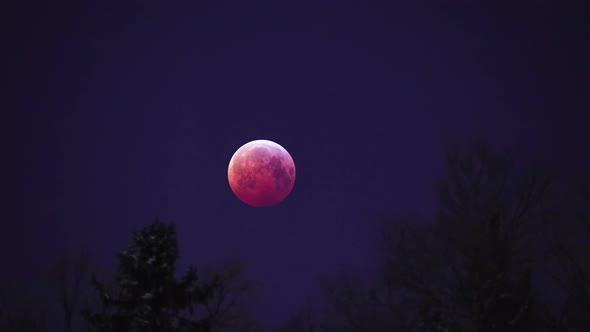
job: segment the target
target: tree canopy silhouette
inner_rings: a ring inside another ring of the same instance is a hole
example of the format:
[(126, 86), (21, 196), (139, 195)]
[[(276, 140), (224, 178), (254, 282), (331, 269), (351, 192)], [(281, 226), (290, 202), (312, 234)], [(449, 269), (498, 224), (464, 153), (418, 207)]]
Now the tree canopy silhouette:
[(93, 258), (89, 251), (81, 250), (73, 254), (66, 254), (59, 258), (49, 272), (48, 284), (54, 292), (53, 297), (63, 313), (63, 318), (64, 332), (78, 331), (77, 325), (80, 311), (91, 307), (91, 298), (88, 293), (91, 289), (89, 282), (92, 272), (95, 268)]
[(100, 332), (174, 332), (193, 331), (206, 332), (211, 330), (211, 319), (201, 311), (212, 298), (214, 293), (220, 286), (216, 278), (204, 283), (199, 280), (195, 268), (191, 267), (181, 278), (176, 279), (174, 274), (177, 260), (179, 256), (175, 226), (156, 220), (133, 234), (132, 244), (125, 250), (118, 253), (117, 291), (110, 291), (98, 280), (94, 279), (94, 284), (104, 306), (100, 312), (84, 312), (83, 315), (89, 323), (91, 331)]
[(541, 331), (544, 323), (537, 310), (537, 292), (533, 280), (536, 272), (537, 254), (535, 246), (540, 240), (544, 226), (552, 215), (548, 209), (547, 198), (550, 181), (545, 172), (529, 165), (519, 165), (507, 152), (484, 142), (462, 145), (450, 145), (445, 152), (445, 171), (437, 183), (438, 209), (434, 219), (424, 220), (417, 218), (393, 218), (385, 221), (380, 231), (381, 241), (380, 246), (381, 258), (375, 279), (367, 284), (347, 277), (326, 280), (322, 283), (329, 315), (324, 318), (322, 331), (476, 331), (480, 332)]

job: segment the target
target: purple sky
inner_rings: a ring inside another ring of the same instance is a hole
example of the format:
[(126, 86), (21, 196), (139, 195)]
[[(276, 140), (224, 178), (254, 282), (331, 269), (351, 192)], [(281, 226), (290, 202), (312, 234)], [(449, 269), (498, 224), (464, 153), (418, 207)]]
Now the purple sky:
[[(250, 2), (195, 1), (179, 4), (146, 5), (144, 1), (115, 1), (115, 5), (81, 4), (59, 7), (55, 5), (20, 7), (10, 16), (5, 60), (8, 121), (4, 122), (1, 205), (4, 212), (0, 243), (3, 265), (12, 266), (23, 276), (40, 271), (66, 249), (91, 248), (105, 264), (114, 264), (114, 252), (129, 244), (130, 232), (158, 217), (177, 223), (182, 262), (205, 266), (233, 258), (245, 261), (250, 277), (263, 283), (255, 308), (258, 317), (269, 323), (279, 323), (304, 302), (318, 294), (318, 277), (371, 266), (374, 229), (380, 218), (389, 214), (432, 214), (435, 204), (433, 182), (441, 168), (442, 140), (451, 137), (487, 137), (568, 173), (588, 169), (590, 60), (588, 20), (580, 10), (561, 1), (535, 1), (536, 5), (480, 5), (499, 1), (418, 1), (345, 4), (341, 1), (254, 5)], [(288, 150), (296, 163), (297, 179), (291, 195), (279, 206), (266, 209), (250, 208), (236, 199), (227, 184), (227, 165), (234, 151), (248, 141), (261, 138), (276, 141)]]

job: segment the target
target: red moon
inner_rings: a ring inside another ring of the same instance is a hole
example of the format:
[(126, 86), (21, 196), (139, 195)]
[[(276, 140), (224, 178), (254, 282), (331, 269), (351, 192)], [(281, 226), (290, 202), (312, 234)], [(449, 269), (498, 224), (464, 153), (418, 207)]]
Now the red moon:
[(243, 202), (254, 207), (268, 207), (276, 205), (285, 199), (289, 194), (293, 187), (295, 179), (295, 167), (293, 159), (290, 155), (283, 147), (276, 143), (268, 140), (255, 140), (241, 146), (234, 154), (229, 162), (228, 171), (228, 178), (229, 184), (234, 194)]

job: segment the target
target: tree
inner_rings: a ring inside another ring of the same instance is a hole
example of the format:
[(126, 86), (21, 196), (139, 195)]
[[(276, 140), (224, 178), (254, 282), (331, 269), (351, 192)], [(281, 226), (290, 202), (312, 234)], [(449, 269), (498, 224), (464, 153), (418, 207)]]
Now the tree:
[(86, 251), (81, 251), (74, 254), (68, 254), (60, 258), (50, 273), (50, 280), (51, 286), (55, 291), (56, 299), (63, 313), (64, 327), (64, 332), (73, 332), (74, 320), (83, 308), (88, 306), (89, 292), (90, 288), (88, 284), (89, 283), (93, 265), (90, 253)]
[(221, 268), (208, 271), (209, 278), (218, 278), (219, 281), (218, 286), (213, 292), (211, 300), (204, 304), (207, 315), (211, 321), (212, 331), (217, 332), (231, 331), (232, 332), (248, 332), (259, 331), (261, 328), (257, 322), (251, 318), (248, 308), (248, 301), (254, 294), (257, 288), (257, 284), (246, 278), (244, 266), (238, 262), (230, 262), (223, 265)]
[[(526, 331), (535, 329), (532, 313), (535, 298), (532, 283), (535, 255), (531, 241), (539, 237), (549, 214), (546, 205), (546, 201), (550, 180), (542, 171), (529, 166), (519, 167), (508, 153), (484, 143), (477, 143), (470, 146), (453, 146), (446, 151), (446, 174), (438, 184), (439, 202), (438, 218), (432, 226), (433, 235), (431, 247), (438, 251), (430, 254), (437, 267), (430, 272), (438, 281), (420, 285), (420, 278), (407, 278), (405, 286), (422, 295), (422, 302), (419, 307), (426, 330), (434, 330), (426, 324), (442, 319), (438, 325), (454, 330), (485, 331)], [(420, 259), (412, 262), (420, 265)]]
[(202, 283), (197, 277), (196, 269), (192, 267), (178, 280), (174, 276), (176, 262), (179, 256), (176, 233), (174, 224), (166, 224), (156, 220), (133, 234), (132, 244), (125, 250), (118, 253), (117, 292), (108, 291), (105, 286), (94, 278), (93, 283), (103, 303), (102, 311), (93, 313), (88, 311), (83, 313), (93, 332), (170, 332), (193, 331), (207, 332), (211, 330), (211, 320), (203, 311), (204, 307), (211, 299), (214, 293), (220, 287), (218, 278)]
[(320, 326), (320, 323), (314, 312), (314, 310), (311, 306), (307, 305), (286, 321), (278, 328), (279, 332), (313, 332), (326, 331), (326, 327)]
[(552, 276), (556, 283), (557, 288), (562, 291), (565, 299), (556, 312), (549, 312), (556, 329), (571, 331), (588, 331), (590, 327), (590, 318), (588, 314), (590, 310), (590, 258), (588, 254), (590, 250), (590, 178), (582, 178), (575, 188), (573, 195), (566, 195), (562, 216), (564, 222), (553, 225), (547, 229), (546, 240), (551, 246), (549, 256), (558, 267), (552, 271)]
[(401, 298), (391, 296), (390, 289), (386, 289), (387, 285), (375, 280), (369, 283), (363, 282), (358, 278), (350, 277), (340, 277), (322, 280), (321, 286), (326, 302), (323, 310), (323, 316), (315, 326), (320, 326), (319, 330), (327, 332), (348, 331), (354, 332), (369, 331), (407, 331), (407, 326), (405, 314), (406, 310)]
[(327, 304), (331, 311), (324, 326), (336, 326), (339, 331), (472, 331), (480, 332), (511, 331), (541, 331), (542, 326), (536, 312), (537, 294), (533, 284), (536, 269), (537, 255), (535, 245), (551, 215), (547, 203), (550, 179), (540, 169), (517, 164), (507, 152), (484, 143), (449, 146), (445, 152), (445, 173), (437, 183), (438, 203), (439, 208), (433, 221), (414, 218), (391, 218), (382, 224), (380, 249), (381, 257), (374, 282), (367, 286), (342, 278), (323, 287)]

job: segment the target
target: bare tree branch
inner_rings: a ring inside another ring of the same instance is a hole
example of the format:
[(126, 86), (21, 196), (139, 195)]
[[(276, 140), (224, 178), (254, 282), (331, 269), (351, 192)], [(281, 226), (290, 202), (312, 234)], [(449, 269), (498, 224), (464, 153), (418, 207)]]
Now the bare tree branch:
[(83, 306), (87, 304), (82, 301), (89, 301), (90, 285), (90, 277), (92, 272), (93, 264), (91, 254), (87, 251), (82, 251), (62, 256), (50, 272), (49, 280), (51, 285), (55, 291), (55, 297), (61, 308), (63, 313), (64, 332), (70, 332), (74, 331), (74, 320), (78, 315)]
[(213, 331), (224, 331), (245, 332), (256, 331), (260, 329), (258, 322), (254, 321), (251, 317), (247, 307), (257, 289), (257, 284), (246, 278), (245, 270), (242, 264), (238, 262), (229, 262), (215, 272), (210, 272), (210, 277), (217, 276), (220, 281), (219, 286), (213, 295), (213, 299), (205, 306), (209, 317), (211, 318), (213, 326)]

